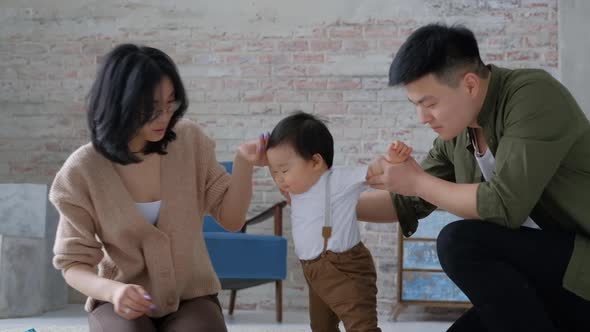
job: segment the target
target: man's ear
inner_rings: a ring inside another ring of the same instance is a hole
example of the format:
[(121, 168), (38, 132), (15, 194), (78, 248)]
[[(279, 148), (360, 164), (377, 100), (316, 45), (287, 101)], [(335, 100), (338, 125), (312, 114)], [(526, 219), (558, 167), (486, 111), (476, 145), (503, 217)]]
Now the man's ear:
[(471, 97), (476, 97), (479, 92), (479, 91), (481, 84), (481, 80), (479, 76), (474, 73), (468, 72), (463, 78), (463, 84), (466, 91)]

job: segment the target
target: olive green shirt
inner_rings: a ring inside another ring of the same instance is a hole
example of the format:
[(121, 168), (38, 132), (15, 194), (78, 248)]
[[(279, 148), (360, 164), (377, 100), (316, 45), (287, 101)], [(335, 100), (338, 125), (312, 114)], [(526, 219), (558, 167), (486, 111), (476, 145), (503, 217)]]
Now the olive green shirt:
[[(590, 301), (590, 194), (590, 125), (585, 115), (566, 88), (545, 71), (532, 69), (509, 70), (492, 65), (490, 82), (483, 106), (478, 116), (478, 123), (482, 128), (488, 145), (496, 160), (494, 176), (487, 182), (482, 182), (482, 175), (476, 161), (467, 128), (454, 139), (446, 141), (437, 138), (422, 166), (426, 172), (439, 178), (458, 183), (479, 183), (477, 191), (477, 210), (483, 221), (492, 222), (513, 229), (519, 228), (529, 216), (544, 230), (562, 230), (576, 233), (574, 249), (563, 280), (563, 287)], [(418, 221), (432, 212), (437, 207), (419, 198), (392, 194), (392, 198), (404, 236), (411, 236), (417, 229)]]

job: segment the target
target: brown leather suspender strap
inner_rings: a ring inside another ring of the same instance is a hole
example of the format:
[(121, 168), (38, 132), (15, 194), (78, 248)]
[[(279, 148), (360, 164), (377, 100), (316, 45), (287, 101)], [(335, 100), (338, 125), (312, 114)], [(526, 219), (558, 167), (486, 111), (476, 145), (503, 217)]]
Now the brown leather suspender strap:
[(325, 204), (324, 217), (325, 221), (324, 225), (322, 229), (322, 236), (324, 240), (324, 244), (322, 254), (326, 252), (328, 244), (328, 241), (332, 234), (331, 211), (331, 205), (330, 201), (331, 197), (330, 192), (330, 180), (331, 170), (328, 170), (328, 173), (326, 181), (325, 196)]

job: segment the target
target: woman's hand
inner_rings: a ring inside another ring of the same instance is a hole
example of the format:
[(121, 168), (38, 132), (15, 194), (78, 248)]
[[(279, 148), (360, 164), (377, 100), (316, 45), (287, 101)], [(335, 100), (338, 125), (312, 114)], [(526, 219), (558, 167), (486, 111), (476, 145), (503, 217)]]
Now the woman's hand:
[(266, 157), (266, 146), (270, 135), (267, 133), (264, 134), (261, 134), (258, 140), (254, 140), (240, 145), (238, 151), (239, 156), (246, 160), (251, 164), (257, 166), (265, 166), (269, 164)]
[(114, 290), (112, 297), (112, 301), (116, 313), (120, 316), (128, 320), (133, 320), (146, 314), (155, 309), (155, 305), (152, 303), (151, 298), (145, 290), (144, 288), (138, 285), (128, 284), (122, 284)]

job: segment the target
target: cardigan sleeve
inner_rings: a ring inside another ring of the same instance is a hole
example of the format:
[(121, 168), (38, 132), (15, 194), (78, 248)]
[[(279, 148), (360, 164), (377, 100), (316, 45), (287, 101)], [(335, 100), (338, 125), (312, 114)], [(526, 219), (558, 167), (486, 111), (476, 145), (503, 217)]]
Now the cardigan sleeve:
[(101, 261), (104, 255), (102, 249), (102, 245), (96, 237), (96, 226), (91, 214), (91, 205), (83, 191), (84, 183), (80, 178), (67, 170), (62, 169), (55, 179), (50, 192), (50, 201), (54, 204), (58, 211), (60, 216), (53, 249), (54, 253), (53, 264), (56, 269), (62, 270), (63, 274), (69, 268), (78, 264), (85, 264), (94, 267)]
[(219, 220), (220, 214), (220, 209), (223, 199), (229, 188), (231, 180), (231, 175), (228, 174), (225, 169), (217, 160), (215, 153), (215, 142), (205, 135), (206, 134), (201, 133), (201, 146), (203, 146), (204, 157), (199, 164), (200, 167), (206, 167), (205, 176), (205, 212), (211, 215), (217, 220)]

